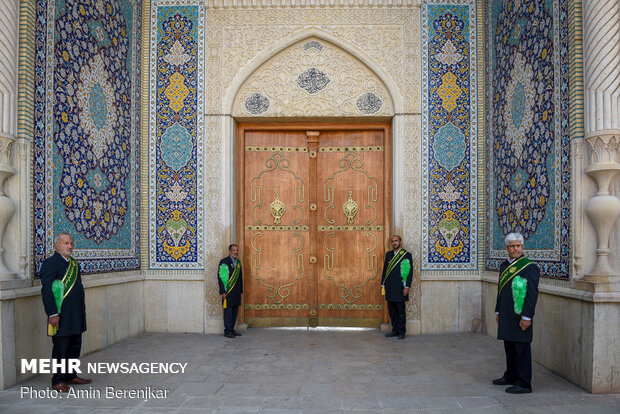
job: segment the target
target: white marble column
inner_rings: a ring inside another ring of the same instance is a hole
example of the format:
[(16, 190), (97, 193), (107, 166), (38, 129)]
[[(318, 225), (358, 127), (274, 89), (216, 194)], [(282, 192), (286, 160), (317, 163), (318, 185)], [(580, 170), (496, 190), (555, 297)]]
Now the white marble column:
[(620, 173), (620, 2), (616, 0), (583, 0), (584, 39), (585, 135), (592, 159), (584, 171), (598, 184), (598, 192), (586, 202), (585, 211), (597, 233), (596, 262), (593, 268), (584, 277), (585, 281), (598, 282), (615, 282), (620, 280), (620, 271), (611, 267), (609, 263), (609, 240), (620, 213), (620, 200), (611, 193), (612, 184)]
[(17, 91), (18, 37), (19, 0), (0, 0), (0, 280), (15, 278), (15, 273), (9, 270), (4, 263), (3, 236), (8, 222), (15, 212), (15, 203), (4, 192), (4, 184), (6, 179), (16, 173), (12, 165), (12, 153), (15, 139), (17, 120)]

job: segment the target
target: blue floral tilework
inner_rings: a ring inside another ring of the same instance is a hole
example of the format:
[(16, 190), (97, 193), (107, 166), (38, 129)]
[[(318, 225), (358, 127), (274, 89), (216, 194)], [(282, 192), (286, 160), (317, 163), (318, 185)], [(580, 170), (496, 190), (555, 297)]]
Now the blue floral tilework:
[(37, 50), (35, 68), (34, 204), (34, 267), (37, 271), (43, 259), (54, 251), (53, 236), (61, 231), (73, 235), (76, 248), (74, 256), (79, 259), (84, 273), (135, 269), (139, 267), (138, 227), (138, 164), (139, 62), (135, 58), (139, 56), (140, 2), (125, 0), (97, 0), (91, 3), (40, 0), (37, 4)]
[(538, 263), (544, 276), (567, 279), (569, 272), (570, 184), (569, 121), (567, 18), (567, 0), (558, 0), (539, 2), (507, 2), (492, 0), (489, 4), (489, 29), (488, 44), (490, 64), (489, 77), (489, 106), (488, 111), (490, 156), (489, 161), (489, 246), (487, 269), (496, 270), (506, 254), (503, 244), (504, 236), (510, 232), (521, 232), (525, 238), (526, 255)]
[(151, 61), (155, 68), (151, 73), (151, 96), (155, 97), (149, 109), (150, 119), (149, 166), (149, 267), (155, 269), (199, 269), (203, 268), (202, 193), (202, 152), (198, 138), (202, 136), (203, 121), (202, 44), (202, 5), (156, 0), (151, 6)]
[(424, 1), (422, 7), (422, 191), (422, 270), (461, 270), (477, 268), (477, 178), (478, 172), (477, 147), (478, 143), (477, 110), (476, 2), (472, 0), (433, 2)]

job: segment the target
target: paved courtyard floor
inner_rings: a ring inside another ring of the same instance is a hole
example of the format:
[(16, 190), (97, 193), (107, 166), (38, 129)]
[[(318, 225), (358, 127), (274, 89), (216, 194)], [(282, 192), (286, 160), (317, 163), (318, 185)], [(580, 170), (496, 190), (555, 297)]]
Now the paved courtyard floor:
[(184, 373), (124, 373), (83, 373), (94, 381), (90, 385), (74, 386), (75, 395), (59, 397), (48, 395), (50, 375), (40, 375), (0, 393), (0, 413), (100, 413), (119, 412), (142, 413), (349, 413), (582, 413), (593, 414), (620, 413), (620, 395), (592, 395), (535, 363), (533, 369), (533, 394), (511, 395), (504, 392), (505, 387), (492, 385), (491, 380), (503, 374), (504, 358), (502, 343), (482, 334), (458, 334), (409, 336), (404, 340), (386, 337), (378, 330), (325, 330), (249, 329), (240, 338), (228, 339), (218, 335), (145, 333), (129, 338), (83, 358), (81, 368), (87, 369), (87, 363), (127, 362), (130, 370), (132, 363), (157, 362), (186, 364)]

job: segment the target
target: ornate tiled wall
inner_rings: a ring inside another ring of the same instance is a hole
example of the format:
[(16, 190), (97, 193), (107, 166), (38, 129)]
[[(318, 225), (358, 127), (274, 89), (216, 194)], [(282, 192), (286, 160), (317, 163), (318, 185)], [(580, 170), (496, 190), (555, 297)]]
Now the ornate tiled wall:
[(492, 0), (488, 2), (489, 29), (488, 34), (488, 51), (490, 63), (488, 75), (489, 173), (489, 251), (487, 265), (488, 269), (497, 269), (501, 261), (506, 255), (503, 244), (504, 235), (513, 231), (521, 232), (525, 238), (526, 255), (537, 261), (544, 275), (559, 278), (567, 278), (569, 272), (570, 184), (568, 61), (568, 43), (567, 0), (549, 0), (536, 2)]
[(75, 254), (86, 272), (99, 272), (139, 268), (138, 231), (138, 146), (140, 7), (139, 0), (97, 0), (90, 2), (55, 0), (39, 0), (37, 4), (35, 72), (33, 195), (34, 265), (37, 270), (42, 260), (53, 251), (53, 234), (63, 231), (73, 235), (76, 248)]
[(422, 35), (422, 196), (422, 270), (452, 270), (473, 269), (477, 268), (478, 206), (478, 147), (477, 34), (477, 12), (475, 0), (450, 0), (446, 1), (423, 1), (421, 17)]
[(151, 2), (150, 36), (149, 127), (149, 267), (153, 269), (203, 269), (203, 197), (203, 155), (202, 138), (204, 129), (203, 94), (203, 83), (204, 11), (199, 2), (179, 2), (163, 0)]

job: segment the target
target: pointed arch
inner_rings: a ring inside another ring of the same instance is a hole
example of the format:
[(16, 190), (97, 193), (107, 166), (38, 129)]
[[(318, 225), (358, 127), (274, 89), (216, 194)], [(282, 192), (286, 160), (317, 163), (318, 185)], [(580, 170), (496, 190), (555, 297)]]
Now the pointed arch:
[(389, 92), (393, 108), (395, 114), (401, 113), (403, 108), (403, 101), (402, 96), (396, 83), (388, 73), (362, 50), (353, 44), (330, 33), (316, 26), (311, 26), (298, 31), (278, 41), (259, 53), (244, 66), (235, 76), (226, 90), (222, 104), (222, 114), (232, 114), (232, 111), (235, 99), (245, 81), (258, 69), (266, 62), (273, 57), (290, 46), (305, 39), (314, 38), (318, 38), (327, 42), (338, 48), (344, 50), (369, 68), (385, 86)]

